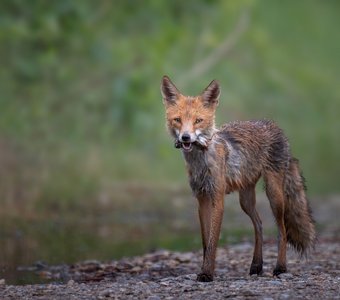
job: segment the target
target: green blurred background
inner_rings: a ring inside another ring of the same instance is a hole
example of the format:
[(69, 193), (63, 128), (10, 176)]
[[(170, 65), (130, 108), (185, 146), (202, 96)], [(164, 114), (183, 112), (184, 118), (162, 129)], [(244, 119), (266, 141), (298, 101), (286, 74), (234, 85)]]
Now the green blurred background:
[[(311, 197), (325, 200), (339, 192), (340, 154), (340, 37), (340, 2), (308, 0), (294, 1), (263, 0), (217, 1), (131, 1), (89, 1), (85, 0), (31, 1), (11, 0), (0, 2), (0, 228), (1, 260), (5, 278), (12, 267), (42, 259), (49, 263), (71, 262), (87, 258), (108, 259), (140, 253), (161, 247), (188, 249), (200, 246), (194, 201), (188, 189), (183, 159), (166, 132), (164, 112), (159, 90), (161, 75), (168, 74), (184, 94), (196, 95), (213, 79), (218, 79), (223, 89), (217, 119), (218, 124), (229, 121), (262, 118), (274, 119), (285, 131), (290, 140), (294, 155), (300, 159)], [(230, 215), (228, 219), (236, 227), (225, 234), (225, 241), (238, 240), (239, 233), (252, 232), (251, 225), (241, 230)]]

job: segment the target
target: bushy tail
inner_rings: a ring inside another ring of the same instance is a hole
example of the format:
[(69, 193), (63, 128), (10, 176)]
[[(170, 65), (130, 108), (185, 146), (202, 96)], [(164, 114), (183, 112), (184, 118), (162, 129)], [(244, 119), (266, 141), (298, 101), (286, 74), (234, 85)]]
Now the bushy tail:
[(298, 252), (302, 255), (307, 254), (309, 250), (313, 247), (316, 235), (315, 231), (314, 222), (311, 214), (311, 210), (305, 192), (306, 189), (303, 176), (300, 172), (299, 167), (298, 160), (292, 157), (285, 177), (284, 186), (286, 197), (285, 215), (284, 216), (285, 224), (287, 235), (287, 240), (295, 249)]

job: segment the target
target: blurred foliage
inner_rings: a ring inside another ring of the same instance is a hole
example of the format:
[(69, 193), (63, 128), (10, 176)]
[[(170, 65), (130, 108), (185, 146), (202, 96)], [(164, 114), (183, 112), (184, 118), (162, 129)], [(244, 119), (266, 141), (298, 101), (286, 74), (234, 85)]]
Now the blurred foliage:
[[(167, 135), (164, 124), (164, 113), (159, 90), (160, 79), (163, 74), (168, 74), (185, 94), (198, 94), (214, 77), (220, 80), (223, 94), (218, 113), (218, 123), (239, 119), (270, 118), (276, 120), (290, 138), (294, 155), (300, 159), (312, 193), (339, 192), (338, 177), (340, 169), (340, 124), (338, 115), (340, 110), (340, 58), (340, 40), (337, 35), (340, 24), (340, 3), (336, 1), (267, 1), (253, 0), (231, 1), (158, 1), (154, 0), (144, 1), (121, 0), (113, 1), (79, 1), (9, 0), (0, 2), (0, 177), (0, 201), (10, 207), (30, 210), (41, 204), (60, 208), (99, 198), (113, 181), (184, 182), (185, 173), (182, 159)], [(245, 30), (239, 35), (229, 51), (200, 74), (193, 72), (234, 34), (242, 15), (248, 19)]]

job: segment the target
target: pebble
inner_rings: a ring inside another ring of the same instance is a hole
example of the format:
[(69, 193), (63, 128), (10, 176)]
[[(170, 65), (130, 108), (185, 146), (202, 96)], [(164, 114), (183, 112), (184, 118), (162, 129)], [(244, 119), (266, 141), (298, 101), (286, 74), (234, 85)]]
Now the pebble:
[(294, 277), (293, 274), (289, 273), (283, 273), (278, 276), (280, 279), (292, 279)]
[(269, 280), (271, 281), (267, 282), (273, 285), (282, 285), (282, 282), (278, 280)]
[(147, 300), (160, 300), (161, 298), (159, 296), (153, 295), (149, 297), (148, 296)]
[(71, 286), (75, 284), (75, 281), (71, 279), (71, 281), (70, 279), (67, 283), (68, 286)]

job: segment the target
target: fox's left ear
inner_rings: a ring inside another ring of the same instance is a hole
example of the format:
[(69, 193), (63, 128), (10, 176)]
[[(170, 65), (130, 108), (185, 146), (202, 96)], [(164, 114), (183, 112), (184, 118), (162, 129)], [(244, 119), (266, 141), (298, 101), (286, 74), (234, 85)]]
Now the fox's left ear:
[(214, 80), (213, 80), (202, 93), (201, 95), (202, 99), (206, 106), (215, 105), (217, 105), (219, 100), (220, 94), (220, 87), (218, 81)]

